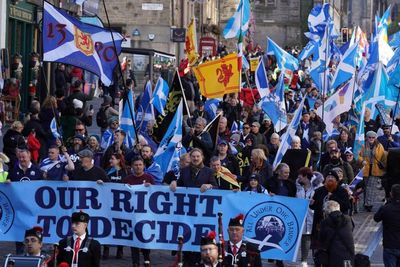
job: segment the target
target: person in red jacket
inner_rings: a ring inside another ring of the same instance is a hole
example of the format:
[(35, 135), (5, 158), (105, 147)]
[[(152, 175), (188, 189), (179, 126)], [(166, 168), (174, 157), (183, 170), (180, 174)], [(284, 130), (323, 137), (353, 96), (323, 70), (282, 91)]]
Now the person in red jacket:
[(41, 143), (40, 142), (36, 137), (36, 133), (34, 129), (32, 129), (31, 133), (28, 135), (27, 140), (27, 145), (29, 150), (31, 154), (31, 158), (34, 163), (37, 164), (39, 160), (39, 152), (41, 147)]

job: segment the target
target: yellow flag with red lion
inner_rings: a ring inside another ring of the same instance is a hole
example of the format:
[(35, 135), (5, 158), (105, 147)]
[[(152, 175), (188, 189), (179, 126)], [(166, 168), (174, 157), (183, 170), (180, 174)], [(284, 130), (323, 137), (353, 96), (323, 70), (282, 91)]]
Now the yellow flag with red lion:
[(188, 24), (185, 40), (185, 52), (186, 52), (189, 63), (190, 66), (194, 65), (197, 61), (198, 60), (197, 43), (196, 31), (195, 20), (193, 17), (192, 19), (189, 25)]
[(206, 97), (211, 98), (216, 98), (221, 97), (225, 94), (239, 92), (240, 88), (240, 72), (238, 69), (238, 58), (236, 53), (232, 53), (220, 59), (206, 62), (197, 66), (198, 67), (192, 67), (199, 84), (201, 94)]

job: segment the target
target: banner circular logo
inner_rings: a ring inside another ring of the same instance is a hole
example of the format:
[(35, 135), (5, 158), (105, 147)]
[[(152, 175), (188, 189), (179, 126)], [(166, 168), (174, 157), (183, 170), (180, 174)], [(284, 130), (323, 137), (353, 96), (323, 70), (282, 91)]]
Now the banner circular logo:
[(249, 210), (244, 219), (244, 232), (245, 240), (258, 246), (259, 251), (262, 252), (274, 249), (280, 250), (284, 253), (288, 253), (297, 243), (300, 227), (299, 223), (295, 215), (288, 206), (274, 201), (268, 201), (260, 203)]
[(12, 225), (14, 221), (15, 214), (14, 209), (10, 201), (6, 195), (4, 193), (0, 191), (0, 233), (5, 234), (8, 232)]

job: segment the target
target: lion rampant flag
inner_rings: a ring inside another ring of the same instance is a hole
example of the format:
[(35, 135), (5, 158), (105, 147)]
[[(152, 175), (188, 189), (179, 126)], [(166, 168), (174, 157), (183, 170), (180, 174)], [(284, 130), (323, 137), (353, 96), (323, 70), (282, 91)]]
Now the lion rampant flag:
[(221, 59), (206, 62), (197, 66), (192, 68), (198, 81), (200, 87), (200, 91), (203, 96), (210, 98), (216, 98), (221, 97), (225, 94), (231, 93), (235, 93), (239, 92), (240, 88), (240, 73), (238, 69), (238, 58), (236, 52), (228, 55)]
[(190, 66), (194, 65), (197, 61), (198, 57), (197, 48), (197, 42), (196, 29), (195, 20), (193, 17), (190, 23), (187, 28), (187, 33), (185, 39), (185, 51), (187, 55), (187, 57), (189, 61)]

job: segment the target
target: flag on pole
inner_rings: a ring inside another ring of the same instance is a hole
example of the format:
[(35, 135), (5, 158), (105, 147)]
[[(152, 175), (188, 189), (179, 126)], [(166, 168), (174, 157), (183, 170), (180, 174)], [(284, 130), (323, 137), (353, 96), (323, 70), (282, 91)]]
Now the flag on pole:
[(306, 59), (314, 54), (318, 48), (318, 45), (316, 41), (310, 40), (303, 49), (300, 53), (298, 57), (299, 60), (302, 61)]
[(308, 26), (311, 33), (323, 33), (325, 29), (326, 24), (329, 22), (330, 18), (331, 18), (329, 13), (330, 5), (326, 3), (322, 5), (321, 4), (317, 4), (311, 11), (308, 17)]
[(239, 38), (240, 33), (244, 34), (246, 33), (249, 27), (250, 17), (250, 5), (249, 0), (240, 0), (239, 4), (236, 11), (233, 16), (229, 19), (223, 31), (223, 35), (225, 39), (232, 38)]
[(154, 156), (154, 161), (160, 165), (163, 175), (173, 168), (175, 163), (179, 161), (179, 152), (178, 148), (182, 147), (181, 146), (182, 138), (182, 132), (183, 110), (183, 97), (181, 100), (175, 112), (173, 119), (160, 143), (158, 148)]
[(270, 91), (269, 89), (269, 85), (267, 75), (264, 64), (263, 59), (260, 60), (255, 72), (255, 80), (256, 86), (259, 92), (261, 98), (262, 98), (268, 95)]
[(295, 134), (300, 123), (303, 108), (306, 97), (303, 97), (303, 98), (299, 106), (295, 112), (294, 116), (291, 122), (288, 126), (286, 131), (282, 137), (281, 140), (281, 145), (280, 145), (273, 163), (273, 168), (274, 170), (277, 166), (282, 160), (288, 148), (290, 148), (292, 139)]
[(209, 118), (213, 118), (216, 117), (217, 113), (217, 110), (220, 102), (222, 102), (222, 98), (210, 98), (212, 99), (207, 99), (204, 105), (204, 109), (207, 113), (209, 116)]
[(354, 76), (356, 69), (356, 58), (358, 50), (358, 43), (354, 43), (346, 52), (343, 56), (343, 57), (336, 69), (336, 72), (333, 78), (331, 88), (332, 90), (336, 90), (336, 88)]
[(216, 147), (218, 141), (219, 127), (219, 123), (220, 119), (222, 116), (222, 112), (220, 112), (208, 125), (207, 124), (203, 130), (203, 132), (207, 132), (210, 134), (213, 144), (213, 146), (211, 150), (209, 151), (214, 151), (214, 150)]
[(260, 105), (262, 109), (270, 118), (274, 125), (276, 133), (285, 128), (287, 124), (287, 120), (285, 104), (284, 99), (284, 73), (281, 73), (279, 77), (278, 82), (274, 90), (260, 100)]
[[(350, 80), (341, 88), (326, 100), (324, 104), (317, 109), (317, 115), (324, 118), (324, 122), (326, 126), (326, 130), (329, 136), (331, 136), (334, 129), (332, 121), (338, 116), (343, 113), (351, 109), (352, 100), (353, 86), (355, 86), (354, 78)], [(324, 113), (324, 116), (321, 114)]]
[(298, 59), (291, 55), (276, 44), (273, 40), (268, 37), (267, 40), (267, 54), (270, 55), (274, 55), (276, 58), (279, 69), (283, 70), (285, 69), (289, 70), (294, 71), (298, 69)]
[(152, 99), (151, 98), (151, 102), (156, 110), (165, 117), (165, 114), (164, 109), (167, 101), (167, 97), (169, 93), (169, 87), (167, 82), (160, 76), (158, 79), (153, 95), (154, 95)]
[(189, 25), (188, 24), (185, 40), (185, 52), (187, 56), (189, 63), (190, 66), (192, 66), (197, 62), (199, 55), (198, 56), (196, 28), (195, 20), (193, 17), (192, 19)]
[(116, 47), (115, 49), (112, 41), (111, 32), (103, 28), (83, 23), (77, 19), (68, 14), (63, 10), (57, 8), (45, 1), (44, 3), (43, 24), (43, 60), (50, 62), (59, 62), (76, 66), (91, 72), (99, 76), (104, 85), (108, 86), (112, 84), (113, 80), (113, 71), (118, 62), (117, 58), (121, 51), (121, 45), (123, 38), (121, 34), (113, 32)]
[(119, 104), (120, 106), (119, 119), (119, 123), (120, 127), (126, 134), (126, 136), (124, 140), (125, 145), (130, 148), (133, 148), (135, 141), (136, 137), (135, 128), (134, 122), (132, 118), (135, 118), (135, 114), (134, 103), (133, 94), (132, 90), (129, 90), (126, 99), (121, 100)]
[(151, 103), (152, 95), (153, 97), (152, 86), (150, 79), (146, 84), (144, 91), (140, 100), (141, 100), (139, 105), (137, 109), (136, 120), (140, 125), (140, 131), (145, 131), (147, 124), (149, 121), (154, 119), (154, 111), (153, 106)]
[(62, 140), (62, 136), (58, 129), (56, 119), (54, 116), (50, 123), (50, 129), (54, 138)]
[(201, 94), (206, 97), (213, 98), (222, 97), (224, 94), (235, 93), (239, 92), (240, 88), (240, 72), (238, 69), (238, 58), (236, 53), (232, 53), (220, 59), (206, 62), (197, 66), (198, 67), (192, 67), (199, 84)]

